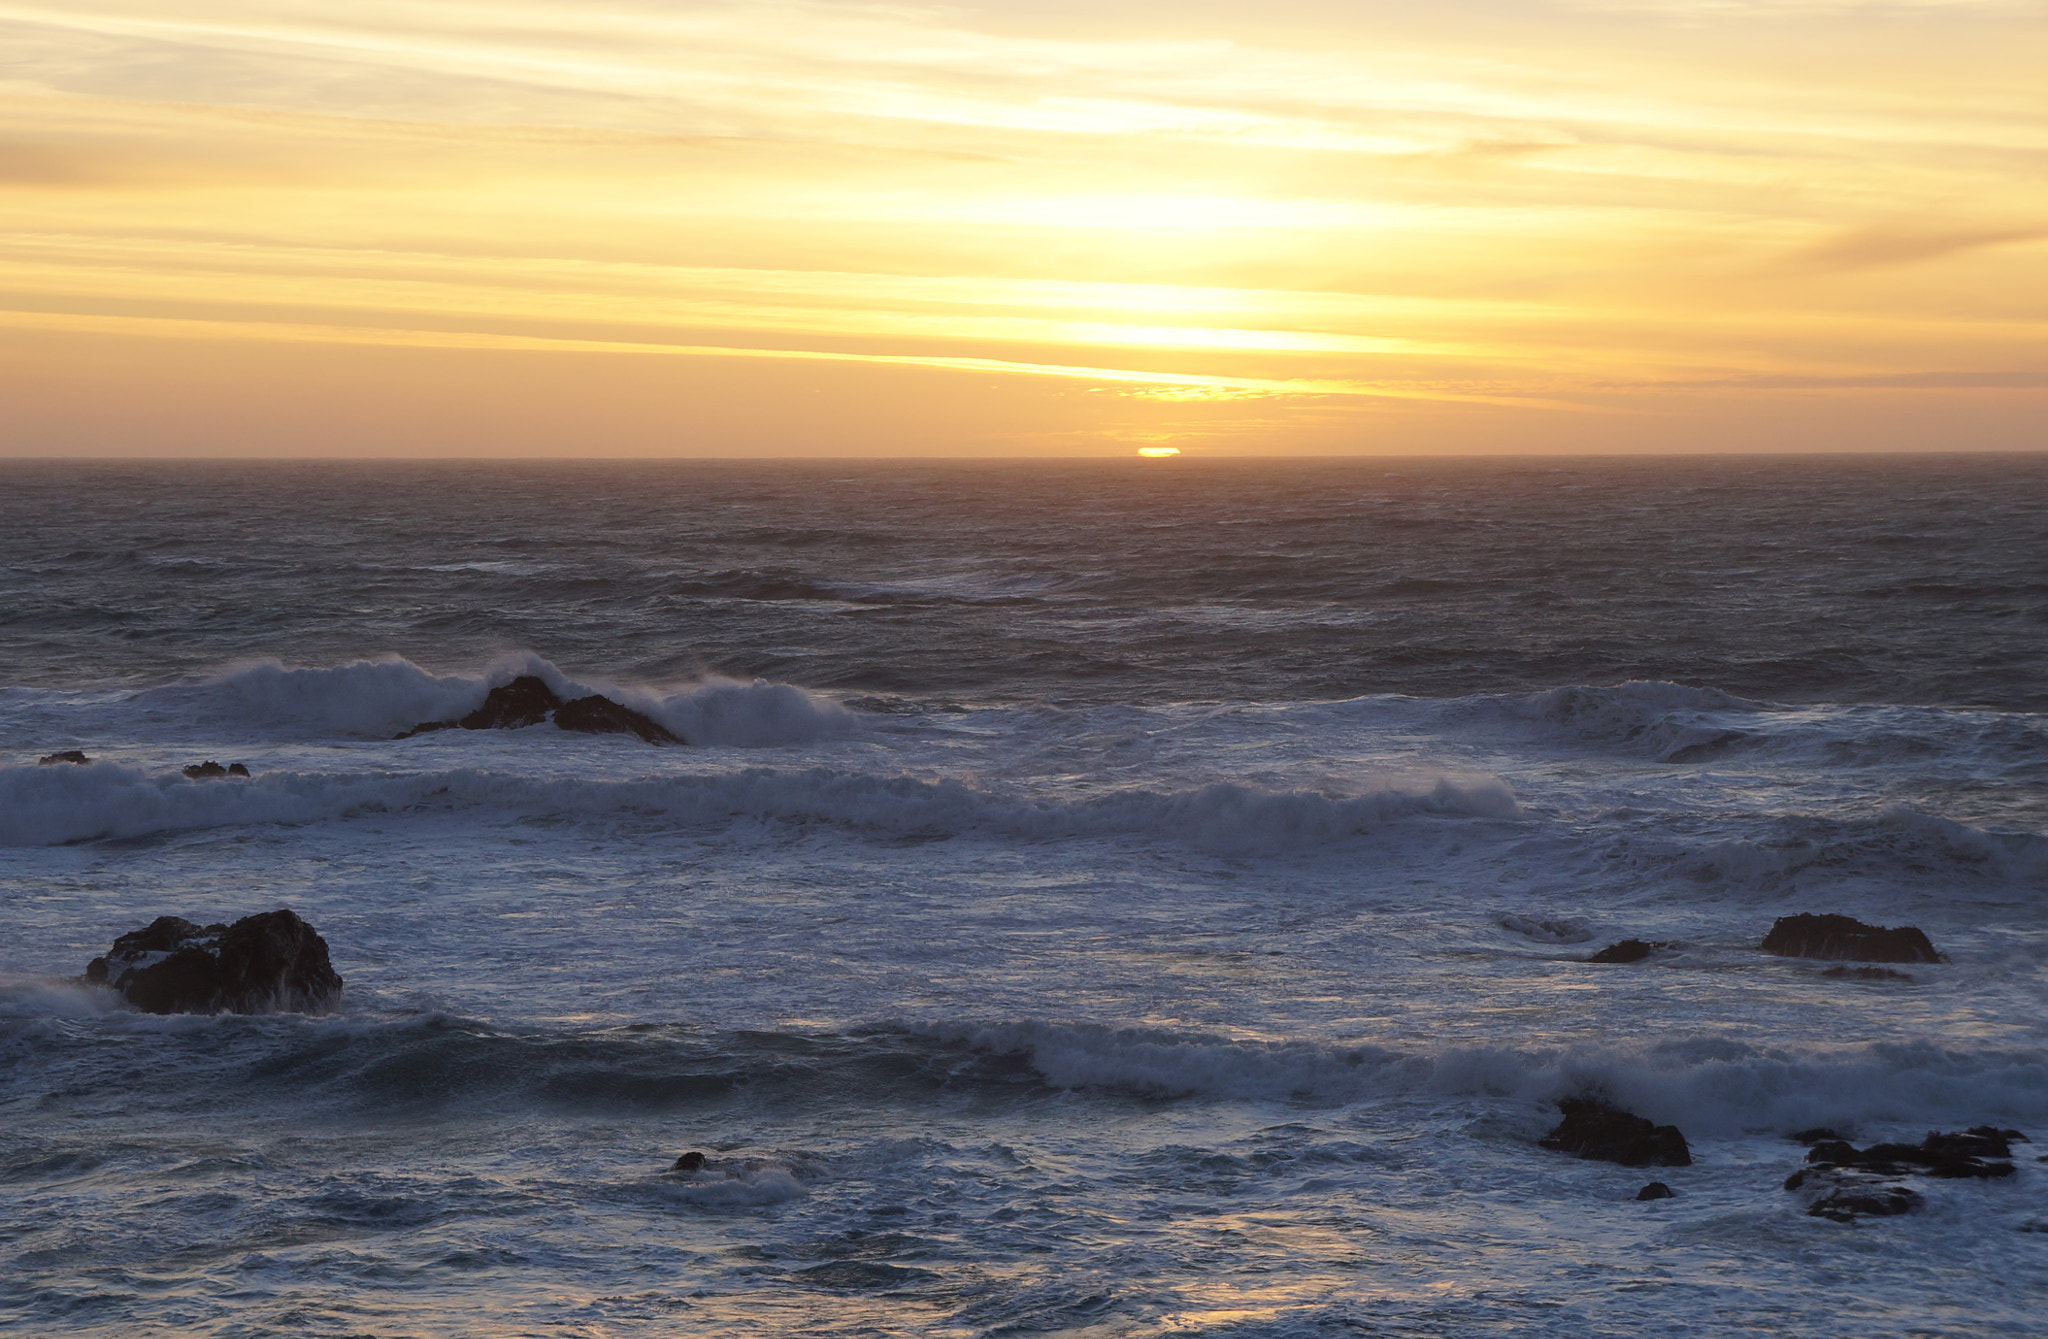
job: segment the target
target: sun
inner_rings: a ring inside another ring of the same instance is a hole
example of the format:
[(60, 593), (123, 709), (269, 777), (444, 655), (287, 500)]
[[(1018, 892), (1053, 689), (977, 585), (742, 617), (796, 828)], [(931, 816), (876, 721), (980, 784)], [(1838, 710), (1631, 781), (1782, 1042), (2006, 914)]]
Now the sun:
[(1168, 446), (1149, 446), (1139, 448), (1137, 453), (1140, 457), (1151, 458), (1166, 458), (1178, 456), (1180, 452), (1180, 448)]

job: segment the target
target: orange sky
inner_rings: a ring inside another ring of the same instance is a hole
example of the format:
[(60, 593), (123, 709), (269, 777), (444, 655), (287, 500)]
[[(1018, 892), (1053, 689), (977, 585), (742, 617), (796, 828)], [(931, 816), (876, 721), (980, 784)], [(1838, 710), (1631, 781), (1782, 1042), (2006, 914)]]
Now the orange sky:
[(1524, 0), (902, 4), (511, 0), (0, 0), (0, 454), (500, 455), (1129, 454), (1146, 445), (1203, 453), (2048, 448), (2048, 3), (2034, 1)]

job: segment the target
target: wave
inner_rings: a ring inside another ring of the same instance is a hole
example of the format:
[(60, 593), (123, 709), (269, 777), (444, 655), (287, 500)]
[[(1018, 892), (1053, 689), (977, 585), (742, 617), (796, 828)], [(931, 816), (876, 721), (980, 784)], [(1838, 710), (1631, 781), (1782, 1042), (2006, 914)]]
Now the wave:
[(1705, 761), (1760, 742), (1761, 737), (1751, 721), (1730, 721), (1729, 716), (1749, 717), (1777, 709), (1770, 704), (1748, 700), (1718, 690), (1657, 681), (1635, 681), (1609, 686), (1570, 686), (1522, 696), (1481, 698), (1490, 710), (1503, 713), (1511, 720), (1533, 724), (1552, 737), (1619, 747), (1632, 754), (1669, 762)]
[(1988, 830), (1894, 804), (1868, 819), (1839, 819), (1797, 815), (1774, 818), (1753, 838), (1723, 840), (1684, 851), (1675, 858), (1675, 872), (1695, 880), (1773, 891), (1800, 886), (1813, 876), (1864, 880), (1891, 886), (1912, 879), (1946, 882), (1964, 879), (2024, 887), (2048, 885), (2048, 837), (2030, 832)]
[(655, 718), (693, 744), (752, 747), (802, 743), (849, 734), (858, 729), (858, 717), (843, 706), (790, 684), (706, 677), (671, 693), (574, 679), (540, 656), (524, 653), (500, 659), (479, 675), (437, 675), (395, 655), (325, 668), (289, 668), (274, 659), (243, 665), (203, 681), (145, 690), (128, 701), (129, 710), (156, 726), (203, 727), (239, 740), (290, 741), (341, 738), (386, 739), (423, 721), (455, 719), (480, 706), (490, 689), (521, 675), (536, 675), (564, 700), (601, 692)]
[(1074, 797), (999, 793), (952, 779), (931, 780), (820, 768), (793, 770), (761, 768), (625, 780), (545, 778), (467, 769), (413, 773), (261, 772), (249, 780), (195, 780), (100, 762), (89, 766), (0, 768), (0, 846), (46, 846), (216, 827), (343, 820), (362, 814), (419, 814), (478, 811), (500, 816), (638, 817), (690, 826), (744, 819), (833, 824), (895, 837), (942, 838), (961, 834), (1033, 839), (1148, 836), (1220, 850), (1288, 849), (1348, 840), (1406, 819), (1516, 818), (1519, 808), (1506, 786), (1493, 777), (1421, 777), (1391, 781), (1383, 788), (1353, 795), (1264, 790), (1221, 782), (1186, 791), (1127, 789)]
[[(1421, 1052), (1317, 1040), (1252, 1040), (1200, 1033), (1041, 1021), (876, 1025), (834, 1033), (723, 1031), (671, 1024), (521, 1032), (436, 1013), (399, 1017), (168, 1017), (110, 1011), (87, 1000), (52, 1010), (54, 996), (107, 993), (0, 980), (0, 1099), (45, 1091), (52, 1082), (122, 1090), (163, 1110), (215, 1111), (226, 1093), (240, 1106), (280, 1105), (367, 1114), (519, 1108), (576, 1112), (677, 1112), (752, 1103), (766, 1109), (951, 1101), (1034, 1103), (1060, 1090), (1111, 1101), (1306, 1104), (1327, 1107), (1386, 1102), (1471, 1107), (1476, 1098), (1500, 1102), (1515, 1123), (1536, 1126), (1559, 1097), (1594, 1093), (1697, 1138), (1828, 1127), (1845, 1131), (1999, 1123), (2037, 1131), (2048, 1122), (2048, 1052), (1909, 1042), (1803, 1048), (1708, 1036), (1636, 1047), (1453, 1047)], [(700, 1183), (707, 1201), (766, 1202), (792, 1189), (767, 1173), (722, 1190), (712, 1177)]]

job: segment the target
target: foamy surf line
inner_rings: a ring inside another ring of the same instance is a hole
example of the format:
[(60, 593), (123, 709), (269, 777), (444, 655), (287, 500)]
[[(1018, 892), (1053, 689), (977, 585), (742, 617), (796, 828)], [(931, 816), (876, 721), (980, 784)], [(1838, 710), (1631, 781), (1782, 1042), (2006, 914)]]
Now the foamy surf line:
[(1514, 819), (1521, 813), (1509, 789), (1494, 777), (1407, 777), (1356, 795), (1267, 790), (1222, 782), (1184, 791), (1125, 789), (1076, 798), (1000, 793), (953, 779), (924, 779), (821, 768), (790, 770), (764, 768), (630, 780), (548, 779), (469, 769), (415, 773), (260, 772), (252, 779), (198, 781), (101, 762), (92, 765), (0, 768), (0, 846), (45, 846), (229, 826), (319, 823), (372, 815), (419, 815), (484, 811), (496, 816), (643, 817), (694, 827), (748, 819), (832, 824), (889, 835), (976, 835), (1020, 839), (1144, 836), (1224, 849), (1282, 849), (1348, 840), (1405, 820)]

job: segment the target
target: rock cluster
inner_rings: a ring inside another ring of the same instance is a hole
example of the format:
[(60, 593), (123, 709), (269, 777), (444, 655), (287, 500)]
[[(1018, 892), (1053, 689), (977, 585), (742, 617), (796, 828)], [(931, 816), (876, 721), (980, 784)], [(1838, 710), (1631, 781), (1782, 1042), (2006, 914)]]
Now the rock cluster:
[(1539, 1143), (1542, 1147), (1572, 1154), (1581, 1158), (1614, 1162), (1624, 1166), (1688, 1166), (1692, 1160), (1683, 1134), (1673, 1125), (1659, 1125), (1595, 1098), (1564, 1098), (1558, 1105), (1564, 1119)]
[(181, 770), (186, 778), (195, 780), (216, 779), (231, 777), (248, 778), (251, 774), (247, 766), (239, 762), (230, 764), (224, 767), (216, 761), (208, 760), (201, 763), (187, 766)]
[(442, 729), (518, 729), (540, 724), (550, 719), (561, 729), (591, 734), (632, 734), (651, 744), (681, 744), (685, 741), (651, 718), (600, 695), (590, 695), (565, 702), (537, 676), (526, 675), (491, 690), (480, 707), (460, 719), (423, 722), (395, 737), (401, 739)]
[(63, 764), (88, 765), (92, 760), (81, 750), (73, 749), (45, 755), (38, 759), (39, 766), (51, 766)]
[(1944, 961), (1922, 930), (1909, 926), (1892, 928), (1871, 926), (1847, 916), (1803, 914), (1778, 918), (1759, 946), (1764, 952), (1781, 956), (1869, 962), (1931, 963)]
[(208, 1013), (326, 1012), (339, 1002), (344, 982), (331, 966), (326, 943), (318, 933), (288, 908), (222, 924), (200, 926), (178, 917), (160, 916), (146, 928), (118, 937), (107, 954), (92, 960), (84, 973), (87, 981), (112, 987), (138, 1009), (155, 1014)]
[(1805, 1131), (1793, 1138), (1812, 1144), (1806, 1166), (1785, 1179), (1784, 1188), (1817, 1193), (1807, 1209), (1809, 1215), (1846, 1223), (1865, 1216), (1890, 1216), (1911, 1212), (1923, 1201), (1919, 1193), (1895, 1179), (1909, 1175), (1954, 1179), (1993, 1179), (2013, 1176), (2011, 1143), (2028, 1141), (2020, 1131), (1980, 1125), (1962, 1133), (1931, 1132), (1918, 1144), (1882, 1143), (1860, 1150), (1830, 1130)]

